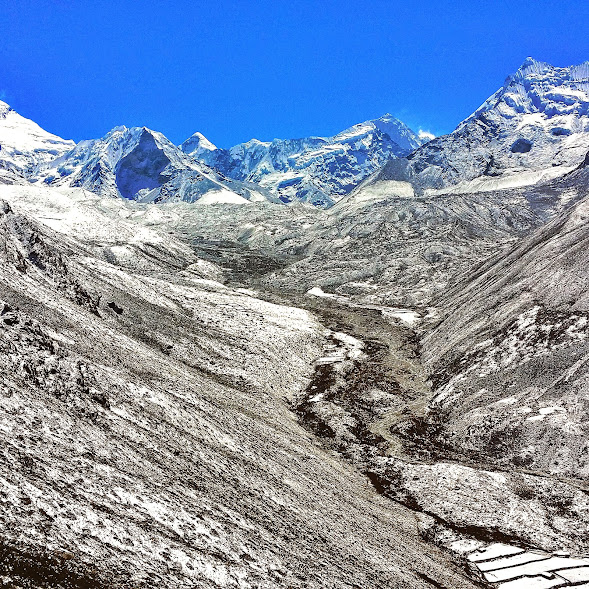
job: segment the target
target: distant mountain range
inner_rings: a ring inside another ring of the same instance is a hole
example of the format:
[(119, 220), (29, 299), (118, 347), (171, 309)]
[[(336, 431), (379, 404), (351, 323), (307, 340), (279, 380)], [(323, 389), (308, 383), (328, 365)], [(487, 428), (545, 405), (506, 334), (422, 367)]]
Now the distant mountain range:
[(254, 139), (227, 149), (219, 148), (198, 132), (177, 147), (160, 133), (144, 128), (117, 127), (100, 139), (80, 142), (76, 145), (44, 131), (34, 123), (20, 116), (4, 103), (0, 104), (0, 162), (4, 181), (32, 180), (54, 185), (82, 186), (101, 195), (156, 202), (175, 200), (194, 202), (208, 195), (204, 202), (238, 203), (263, 200), (286, 203), (302, 202), (325, 208), (331, 207), (376, 172), (375, 181), (408, 182), (414, 191), (435, 190), (468, 191), (529, 184), (563, 175), (584, 160), (589, 129), (589, 64), (560, 68), (528, 58), (514, 75), (451, 133), (431, 140), (425, 134), (418, 134), (390, 115), (355, 125), (332, 137), (311, 137), (264, 142)]
[(217, 149), (200, 134), (194, 135), (181, 145), (182, 150), (218, 170), (226, 176), (237, 180), (254, 182), (268, 189), (286, 203), (300, 201), (327, 208), (353, 190), (361, 181), (380, 168), (389, 160), (407, 155), (425, 142), (402, 122), (387, 114), (380, 118), (355, 125), (332, 137), (312, 137), (288, 140), (275, 139), (271, 142), (263, 142), (255, 139), (235, 146), (228, 150)]
[(292, 140), (275, 140), (271, 142), (250, 141), (227, 150), (217, 148), (200, 133), (195, 133), (178, 148), (161, 133), (142, 127), (130, 128), (116, 127), (100, 139), (81, 141), (77, 145), (46, 132), (33, 122), (19, 115), (4, 103), (0, 103), (0, 165), (4, 182), (34, 181), (56, 186), (82, 187), (102, 196), (120, 197), (146, 202), (163, 202), (177, 200), (189, 202), (238, 204), (250, 201), (267, 201), (280, 203), (305, 202), (327, 209), (390, 159), (406, 155), (424, 142), (403, 123), (389, 115), (354, 126), (330, 138), (314, 137)]
[(131, 128), (117, 127), (101, 139), (81, 142), (72, 150), (51, 162), (38, 177), (47, 185), (64, 185), (84, 188), (102, 196), (117, 197), (146, 202), (162, 202), (171, 200), (196, 201), (222, 203), (236, 203), (259, 200), (273, 200), (273, 196), (263, 189), (246, 183), (226, 178), (210, 167), (187, 155), (160, 133), (141, 127)]

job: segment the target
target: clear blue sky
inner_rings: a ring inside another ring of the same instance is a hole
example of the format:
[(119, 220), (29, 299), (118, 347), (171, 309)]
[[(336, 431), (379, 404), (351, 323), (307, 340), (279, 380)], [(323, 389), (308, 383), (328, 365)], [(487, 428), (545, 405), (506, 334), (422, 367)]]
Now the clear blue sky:
[(146, 125), (179, 143), (198, 129), (219, 146), (226, 147), (253, 137), (265, 139), (333, 134), (353, 124), (390, 111), (413, 127), (440, 133), (449, 132), (500, 86), (528, 55), (560, 66), (589, 60), (589, 2), (583, 0), (564, 2), (537, 0), (442, 1), (325, 0), (321, 1), (245, 0), (176, 0), (7, 0), (0, 2), (0, 98), (53, 133), (76, 140), (99, 137), (116, 125)]

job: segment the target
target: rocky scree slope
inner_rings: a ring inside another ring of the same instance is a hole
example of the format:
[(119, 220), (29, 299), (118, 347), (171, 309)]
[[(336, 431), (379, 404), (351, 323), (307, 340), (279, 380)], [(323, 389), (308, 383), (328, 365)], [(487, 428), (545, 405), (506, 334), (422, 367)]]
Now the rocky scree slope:
[(452, 450), (470, 453), (492, 463), (524, 467), (529, 470), (556, 474), (585, 481), (588, 475), (586, 417), (586, 372), (588, 308), (586, 291), (587, 275), (588, 201), (586, 197), (504, 255), (488, 263), (466, 281), (454, 286), (443, 306), (447, 310), (443, 321), (424, 340), (427, 362), (431, 367), (437, 394), (433, 401), (431, 414), (440, 423), (439, 438)]
[[(0, 207), (1, 298), (0, 317), (2, 432), (4, 442), (0, 457), (1, 572), (5, 581), (22, 588), (40, 581), (44, 586), (101, 587), (361, 587), (469, 587), (473, 585), (435, 548), (419, 540), (413, 513), (378, 496), (360, 475), (320, 447), (296, 421), (285, 401), (306, 385), (310, 361), (319, 354), (325, 331), (305, 311), (266, 303), (210, 280), (214, 267), (201, 263), (183, 243), (133, 222), (134, 203), (108, 200), (93, 208), (78, 190), (5, 186), (0, 196), (9, 202)], [(134, 241), (125, 237), (134, 226)], [(20, 201), (28, 213), (17, 213)]]
[[(418, 515), (421, 533), (430, 540), (448, 549), (461, 560), (474, 550), (483, 551), (501, 543), (501, 550), (522, 552), (521, 563), (550, 556), (564, 550), (578, 557), (588, 550), (589, 500), (585, 491), (574, 481), (516, 465), (494, 464), (471, 451), (450, 452), (434, 434), (441, 429), (431, 425), (429, 419), (436, 419), (435, 407), (431, 409), (432, 392), (426, 380), (427, 373), (420, 361), (419, 338), (391, 309), (355, 305), (330, 297), (307, 297), (296, 301), (317, 311), (334, 332), (316, 363), (314, 376), (308, 386), (295, 400), (294, 407), (302, 422), (330, 448), (339, 453), (365, 473), (380, 493), (413, 509)], [(542, 575), (533, 573), (525, 580), (530, 588), (542, 586)], [(547, 565), (572, 566), (564, 559)], [(576, 566), (587, 566), (588, 562), (577, 560)], [(486, 570), (494, 568), (490, 562)]]
[[(452, 447), (446, 440), (443, 427), (446, 414), (432, 402), (433, 393), (420, 374), (420, 354), (415, 332), (389, 318), (391, 309), (368, 305), (365, 310), (360, 302), (340, 297), (323, 298), (328, 307), (312, 305), (302, 297), (294, 295), (295, 305), (311, 308), (329, 321), (333, 334), (316, 366), (314, 378), (302, 394), (295, 399), (293, 406), (303, 423), (330, 448), (340, 453), (368, 475), (380, 492), (420, 513), (422, 534), (454, 551), (463, 546), (481, 546), (498, 541), (535, 550), (568, 550), (577, 555), (587, 549), (586, 536), (589, 525), (589, 501), (578, 483), (561, 474), (531, 469), (528, 465), (506, 460), (494, 461), (469, 447)], [(159, 208), (161, 225), (191, 241), (195, 225), (186, 204)], [(561, 180), (560, 194), (577, 198), (587, 194), (586, 169), (581, 169)], [(251, 238), (257, 234), (260, 246), (252, 251), (270, 256), (273, 250), (264, 248), (272, 238), (271, 233), (241, 227), (237, 214), (240, 208), (235, 206), (232, 229), (235, 235)], [(229, 245), (214, 241), (219, 212), (207, 208), (202, 223), (210, 228), (210, 246), (221, 252)], [(432, 312), (417, 328), (421, 335), (427, 334), (435, 317)], [(362, 353), (358, 357), (356, 347), (345, 349), (350, 336), (357, 339)], [(240, 254), (246, 259), (253, 252), (237, 239), (232, 244), (241, 244)], [(293, 285), (285, 282), (283, 288), (277, 290), (279, 298), (292, 291)], [(290, 229), (296, 231), (306, 223), (302, 213), (296, 228), (291, 221)], [(446, 308), (444, 298), (432, 302), (439, 311)], [(262, 218), (250, 218), (257, 227), (264, 222), (263, 212), (256, 207)], [(495, 408), (490, 407), (488, 420), (494, 424)], [(453, 414), (456, 423), (461, 424), (458, 408)], [(440, 364), (440, 375), (452, 369)], [(534, 195), (541, 203), (543, 192)], [(489, 240), (489, 253), (496, 252)], [(450, 297), (448, 309), (456, 302)]]
[[(390, 431), (401, 443), (405, 454), (393, 458), (382, 456), (371, 463), (371, 473), (384, 493), (428, 514), (430, 536), (453, 547), (458, 534), (550, 550), (566, 549), (578, 553), (588, 550), (589, 508), (587, 480), (586, 383), (588, 310), (586, 306), (588, 201), (587, 196), (505, 253), (499, 254), (459, 282), (433, 303), (443, 315), (437, 325), (428, 325), (422, 337), (423, 355), (433, 388), (423, 413), (398, 420)], [(587, 185), (585, 168), (570, 175), (568, 181)], [(531, 587), (542, 586), (542, 578), (524, 579)], [(567, 585), (559, 576), (554, 586)]]

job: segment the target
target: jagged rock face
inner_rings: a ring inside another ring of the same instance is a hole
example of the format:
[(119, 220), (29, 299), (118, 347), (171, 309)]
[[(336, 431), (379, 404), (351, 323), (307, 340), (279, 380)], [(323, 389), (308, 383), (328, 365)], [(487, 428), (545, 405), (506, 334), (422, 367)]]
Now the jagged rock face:
[(21, 182), (32, 177), (49, 162), (72, 149), (74, 142), (66, 140), (45, 131), (34, 122), (19, 115), (5, 103), (0, 100), (0, 183), (6, 183)]
[(160, 187), (167, 179), (162, 173), (171, 162), (162, 149), (158, 148), (154, 138), (148, 131), (144, 130), (141, 135), (137, 146), (120, 160), (116, 167), (116, 183), (120, 193), (125, 198), (132, 199), (143, 190), (149, 191)]
[[(119, 191), (116, 172), (118, 164), (129, 154), (135, 150), (140, 151), (139, 145), (143, 139), (144, 144), (149, 141), (148, 134), (151, 138), (155, 153), (159, 151), (163, 157), (165, 148), (157, 150), (155, 135), (143, 128), (128, 129), (124, 127), (117, 127), (101, 139), (81, 142), (72, 150), (64, 156), (54, 161), (44, 177), (43, 182), (48, 185), (65, 185), (84, 188), (102, 196), (123, 196)], [(134, 197), (135, 193), (131, 193), (126, 189), (127, 198)], [(157, 136), (158, 140), (166, 140), (161, 136)]]
[(439, 427), (438, 440), (453, 452), (467, 452), (489, 462), (586, 479), (589, 475), (586, 410), (588, 404), (589, 302), (587, 295), (587, 267), (589, 202), (586, 198), (573, 208), (564, 212), (508, 253), (488, 263), (468, 280), (454, 287), (442, 305), (447, 311), (444, 321), (423, 341), (437, 391), (430, 412), (431, 424)]
[(180, 200), (195, 202), (206, 196), (205, 202), (231, 202), (245, 204), (251, 200), (265, 200), (267, 196), (264, 190), (252, 185), (226, 179), (203, 164), (187, 156), (160, 133), (139, 127), (135, 128), (117, 127), (101, 139), (81, 142), (71, 151), (54, 161), (41, 177), (44, 183), (50, 185), (63, 185), (84, 188), (102, 196), (123, 198), (148, 202), (164, 202), (170, 200)]
[(419, 137), (400, 121), (387, 114), (378, 119), (356, 125), (332, 137), (313, 137), (289, 140), (276, 139), (271, 142), (262, 142), (255, 139), (227, 150), (216, 149), (199, 134), (193, 136), (180, 146), (183, 151), (212, 166), (230, 178), (258, 183), (268, 189), (286, 203), (297, 201), (307, 202), (325, 208), (330, 207), (344, 195), (348, 193), (364, 179), (382, 166), (389, 158), (406, 155), (424, 142)]
[[(420, 190), (428, 188), (441, 189), (482, 177), (492, 181), (498, 177), (511, 176), (520, 172), (534, 172), (552, 168), (551, 174), (560, 174), (579, 164), (585, 156), (589, 139), (589, 62), (566, 68), (560, 68), (528, 58), (514, 75), (508, 77), (504, 85), (450, 134), (433, 140), (412, 153), (401, 168), (398, 164), (384, 170), (379, 180), (408, 180)], [(529, 184), (539, 177), (530, 175)]]

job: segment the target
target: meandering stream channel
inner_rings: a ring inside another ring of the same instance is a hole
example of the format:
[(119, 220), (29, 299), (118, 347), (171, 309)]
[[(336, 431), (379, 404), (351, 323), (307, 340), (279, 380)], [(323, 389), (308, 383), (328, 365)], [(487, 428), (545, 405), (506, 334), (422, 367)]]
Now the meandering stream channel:
[[(449, 454), (430, 434), (424, 419), (433, 393), (421, 360), (419, 338), (411, 324), (417, 313), (413, 310), (361, 305), (342, 297), (329, 295), (316, 287), (306, 294), (263, 290), (260, 285), (260, 277), (290, 263), (260, 254), (238, 244), (192, 242), (198, 253), (225, 268), (229, 286), (256, 290), (251, 294), (269, 301), (306, 309), (315, 315), (326, 329), (327, 341), (323, 356), (316, 359), (310, 383), (290, 405), (301, 423), (318, 437), (325, 446), (351, 462), (369, 478), (378, 492), (414, 510), (423, 536), (448, 549), (476, 583), (507, 589), (527, 589), (570, 586), (589, 587), (589, 559), (571, 558), (569, 552), (539, 550), (514, 528), (505, 529), (494, 522), (493, 506), (499, 504), (509, 511), (509, 498), (503, 496), (500, 471), (469, 458)], [(472, 510), (473, 491), (481, 510), (481, 515)], [(460, 480), (465, 474), (472, 479), (466, 485)]]

